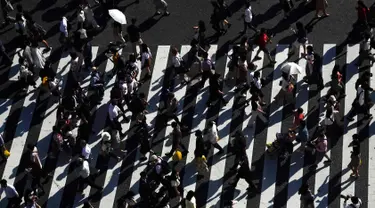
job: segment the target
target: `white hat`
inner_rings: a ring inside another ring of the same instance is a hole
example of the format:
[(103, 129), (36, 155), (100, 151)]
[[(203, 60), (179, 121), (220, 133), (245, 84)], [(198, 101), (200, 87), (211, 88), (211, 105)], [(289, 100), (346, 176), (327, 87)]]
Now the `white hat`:
[(111, 140), (111, 136), (110, 133), (106, 132), (104, 132), (101, 134), (102, 140), (106, 142), (106, 141), (110, 141)]

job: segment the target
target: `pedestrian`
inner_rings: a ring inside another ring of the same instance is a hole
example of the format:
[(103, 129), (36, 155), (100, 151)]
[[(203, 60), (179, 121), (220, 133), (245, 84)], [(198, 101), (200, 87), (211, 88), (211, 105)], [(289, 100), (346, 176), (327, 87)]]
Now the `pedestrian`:
[(363, 38), (360, 44), (360, 49), (358, 61), (357, 60), (356, 66), (361, 66), (362, 62), (367, 59), (370, 60), (370, 63), (372, 67), (375, 62), (375, 58), (371, 51), (372, 47), (371, 46), (371, 34), (367, 32), (365, 32), (363, 36)]
[(207, 126), (205, 130), (203, 131), (206, 138), (205, 140), (210, 142), (212, 146), (219, 150), (218, 154), (220, 154), (224, 153), (224, 149), (217, 143), (220, 138), (219, 138), (217, 126), (215, 122), (213, 121), (209, 121)]
[(95, 188), (100, 191), (104, 190), (102, 189), (104, 188), (98, 185), (94, 183), (96, 182), (93, 179), (93, 175), (91, 175), (89, 164), (87, 161), (81, 158), (78, 158), (77, 160), (77, 164), (78, 168), (76, 169), (76, 173), (77, 173), (79, 177), (78, 182), (78, 192), (83, 192), (84, 186), (86, 184), (90, 185), (90, 186)]
[(111, 122), (111, 125), (112, 129), (115, 129), (119, 131), (121, 137), (124, 137), (126, 134), (122, 132), (122, 129), (121, 124), (119, 121), (119, 117), (123, 116), (122, 113), (121, 109), (118, 106), (118, 100), (112, 99), (109, 105), (108, 106), (108, 110), (109, 118)]
[(81, 156), (84, 160), (89, 162), (91, 159), (91, 152), (92, 152), (91, 148), (87, 142), (86, 140), (81, 140), (80, 142), (81, 150), (81, 154), (80, 154)]
[(302, 108), (301, 107), (292, 111), (294, 112), (293, 127), (291, 128), (295, 128), (299, 126), (301, 121), (305, 119), (305, 115)]
[(300, 152), (304, 152), (306, 145), (309, 140), (309, 132), (307, 128), (306, 121), (307, 120), (301, 120), (299, 125), (295, 128), (293, 130), (293, 128), (290, 130), (298, 132), (295, 140), (297, 141), (295, 142), (301, 143), (301, 147)]
[(323, 133), (321, 133), (315, 141), (315, 153), (317, 153), (316, 156), (316, 162), (311, 167), (312, 169), (317, 167), (318, 163), (323, 159), (324, 156), (327, 160), (323, 162), (329, 164), (332, 162), (331, 160), (326, 153), (328, 151), (328, 147), (327, 138), (325, 134)]
[(15, 29), (21, 39), (22, 42), (27, 39), (27, 38), (26, 21), (24, 17), (20, 14), (17, 14), (16, 17), (16, 21), (14, 25), (15, 27)]
[(90, 84), (91, 89), (94, 91), (94, 95), (95, 99), (98, 104), (102, 101), (104, 94), (104, 81), (100, 72), (99, 73), (96, 66), (92, 67), (91, 77)]
[(168, 5), (165, 0), (153, 0), (153, 2), (155, 6), (156, 11), (154, 15), (154, 16), (159, 15), (161, 14), (160, 10), (164, 11), (163, 12), (163, 16), (168, 16), (171, 14), (168, 11)]
[(291, 0), (280, 0), (280, 3), (283, 7), (284, 15), (284, 19), (286, 19), (289, 17), (291, 10), (292, 12), (293, 4)]
[(305, 183), (306, 184), (302, 184), (298, 191), (299, 196), (300, 194), (301, 205), (305, 208), (315, 208), (314, 201), (314, 196), (309, 188), (309, 185)]
[(66, 17), (64, 16), (63, 16), (60, 22), (59, 31), (60, 29), (60, 35), (59, 40), (61, 44), (63, 47), (64, 51), (68, 49), (69, 34), (68, 27), (68, 21)]
[(31, 54), (33, 59), (33, 63), (34, 63), (36, 68), (41, 69), (43, 69), (45, 64), (46, 59), (45, 58), (39, 48), (37, 42), (32, 42), (31, 45)]
[(23, 90), (27, 90), (29, 86), (33, 86), (35, 90), (36, 86), (36, 82), (34, 80), (33, 73), (29, 70), (28, 69), (28, 64), (23, 57), (19, 57), (20, 71), (20, 75), (19, 79), (22, 84), (23, 88)]
[(275, 64), (276, 62), (277, 61), (273, 60), (268, 49), (267, 50), (267, 45), (268, 43), (272, 43), (272, 41), (268, 35), (266, 29), (264, 28), (262, 28), (257, 38), (256, 39), (256, 43), (259, 47), (258, 52), (257, 50), (255, 57), (254, 55), (254, 60), (260, 60), (261, 58), (260, 56), (259, 58), (259, 53), (262, 51), (266, 54), (271, 63), (271, 64)]
[(231, 146), (232, 152), (235, 156), (234, 163), (230, 170), (237, 170), (237, 166), (242, 162), (245, 160), (247, 160), (246, 147), (246, 139), (242, 132), (238, 131), (237, 131), (234, 136), (234, 138), (231, 143)]
[(208, 53), (207, 52), (203, 52), (202, 54), (203, 60), (201, 66), (202, 76), (199, 87), (203, 88), (207, 79), (209, 79), (213, 74), (212, 70), (213, 72), (215, 69), (215, 63), (208, 57)]
[(247, 82), (250, 87), (250, 93), (254, 96), (258, 96), (259, 98), (260, 105), (262, 105), (263, 106), (267, 104), (264, 101), (264, 95), (261, 89), (262, 89), (264, 81), (260, 76), (260, 72), (258, 71), (254, 71), (256, 72), (251, 72), (248, 76), (249, 78)]
[(243, 15), (244, 23), (244, 28), (241, 32), (242, 34), (246, 34), (247, 28), (253, 29), (252, 30), (256, 33), (260, 32), (254, 26), (252, 22), (253, 20), (253, 14), (251, 5), (249, 1), (248, 0), (245, 4), (245, 11)]
[(94, 30), (98, 30), (100, 29), (100, 25), (98, 25), (94, 15), (94, 13), (92, 9), (89, 5), (86, 5), (83, 10), (84, 10), (84, 11), (86, 22), (90, 24), (91, 28), (96, 29)]
[(206, 157), (203, 155), (195, 157), (196, 168), (197, 172), (197, 179), (199, 180), (203, 178), (204, 178), (205, 175), (209, 173), (209, 170)]
[(119, 45), (121, 47), (125, 45), (126, 43), (125, 39), (123, 37), (122, 25), (119, 23), (115, 21), (114, 20), (113, 26), (113, 30), (114, 44)]
[(5, 195), (8, 200), (8, 207), (11, 208), (16, 208), (20, 206), (21, 200), (20, 196), (14, 186), (8, 183), (7, 180), (3, 179), (0, 182), (0, 199), (3, 192), (5, 192)]
[(6, 64), (8, 66), (12, 65), (13, 60), (12, 62), (12, 60), (7, 53), (3, 43), (0, 39), (0, 50), (1, 64)]
[(368, 7), (367, 7), (363, 1), (364, 0), (358, 0), (357, 3), (357, 8), (356, 6), (357, 14), (357, 24), (360, 26), (367, 27), (368, 25), (368, 15), (370, 11)]
[(147, 159), (146, 155), (148, 152), (153, 153), (152, 149), (151, 151), (150, 139), (149, 141), (150, 136), (149, 132), (147, 128), (147, 124), (146, 126), (139, 126), (141, 127), (137, 130), (136, 134), (139, 139), (140, 147), (140, 153), (144, 156), (139, 159), (142, 161), (148, 160)]
[(221, 90), (221, 82), (220, 77), (221, 75), (217, 73), (216, 73), (210, 77), (209, 82), (209, 97), (206, 104), (208, 106), (206, 107), (211, 107), (211, 103), (214, 101), (218, 100), (223, 103), (224, 106), (229, 102), (224, 99), (224, 94)]
[(114, 153), (114, 149), (112, 145), (112, 143), (113, 143), (111, 134), (107, 132), (103, 132), (101, 135), (102, 138), (100, 139), (102, 140), (101, 145), (101, 152), (104, 157), (111, 157), (115, 159), (119, 162), (122, 159)]
[(308, 43), (307, 32), (302, 22), (297, 22), (296, 25), (296, 30), (292, 28), (291, 27), (291, 31), (295, 34), (296, 38), (296, 40), (291, 46), (290, 55), (294, 53), (296, 49), (298, 52), (299, 50), (301, 45), (303, 48), (303, 53), (300, 55), (305, 56), (307, 52), (307, 48), (306, 48)]
[(359, 136), (358, 134), (354, 134), (352, 137), (353, 140), (352, 141), (348, 146), (348, 147), (352, 147), (351, 156), (351, 160), (348, 166), (353, 172), (352, 172), (351, 176), (357, 178), (359, 177), (359, 168), (362, 162), (361, 157), (360, 145)]
[(316, 0), (316, 11), (315, 18), (319, 18), (322, 17), (318, 14), (321, 12), (323, 12), (323, 17), (328, 17), (329, 15), (326, 11), (327, 6), (328, 8), (328, 1), (326, 0)]
[(166, 153), (166, 156), (171, 157), (173, 154), (179, 147), (183, 149), (186, 155), (189, 151), (188, 150), (182, 142), (182, 134), (180, 124), (179, 126), (177, 122), (172, 122), (171, 125), (173, 129), (170, 135), (169, 134), (169, 138), (171, 138), (172, 142), (172, 147), (169, 153)]
[(41, 192), (41, 193), (45, 193), (45, 191), (42, 184), (41, 183), (41, 179), (44, 173), (43, 170), (41, 161), (39, 155), (38, 150), (36, 146), (31, 144), (28, 144), (27, 146), (28, 150), (31, 154), (30, 155), (30, 161), (29, 165), (30, 169), (28, 171), (32, 177), (32, 183), (31, 188), (32, 188), (34, 192), (39, 193), (38, 188), (40, 188)]
[(362, 85), (359, 85), (358, 89), (357, 87), (357, 92), (356, 97), (353, 102), (352, 105), (352, 107), (348, 114), (346, 116), (349, 121), (353, 121), (354, 120), (353, 117), (357, 114), (362, 113), (365, 115), (365, 119), (372, 119), (372, 114), (370, 114), (370, 108), (372, 104), (371, 101), (370, 95), (370, 91), (374, 91), (370, 88), (368, 83), (367, 82)]
[(143, 71), (146, 71), (144, 76), (144, 80), (152, 78), (151, 77), (151, 70), (150, 70), (152, 62), (152, 54), (147, 44), (143, 43), (142, 43), (140, 47), (141, 59), (141, 67)]
[(196, 139), (196, 150), (195, 148), (194, 153), (195, 157), (199, 157), (203, 156), (207, 157), (208, 156), (208, 152), (210, 147), (210, 144), (209, 144), (204, 140), (202, 131), (201, 130), (197, 130), (195, 133)]
[(217, 0), (219, 9), (219, 22), (221, 29), (222, 27), (221, 34), (225, 34), (230, 27), (231, 27), (231, 22), (230, 24), (227, 18), (232, 16), (230, 15), (232, 15), (227, 5), (224, 1), (225, 0)]
[(193, 191), (188, 191), (188, 192), (183, 202), (186, 205), (182, 207), (189, 208), (195, 208), (197, 207), (195, 197), (196, 193)]
[(9, 155), (4, 154), (6, 153), (9, 153), (10, 154), (8, 150), (6, 149), (4, 139), (3, 133), (0, 133), (0, 156), (2, 157), (3, 161), (6, 161), (8, 159)]
[(166, 116), (166, 123), (171, 119), (173, 119), (178, 125), (184, 129), (186, 129), (186, 128), (179, 119), (176, 114), (178, 113), (178, 102), (175, 96), (175, 94), (170, 92), (171, 93), (168, 93), (167, 99), (165, 103), (164, 109), (165, 109), (164, 115)]
[(83, 45), (83, 50), (82, 54), (84, 58), (84, 66), (83, 68), (88, 71), (90, 71), (92, 69), (93, 65), (92, 60), (93, 56), (92, 51), (92, 45), (91, 41), (87, 40), (86, 39), (84, 46)]
[(258, 117), (265, 123), (267, 122), (267, 119), (265, 117), (266, 113), (264, 112), (260, 103), (259, 102), (259, 96), (257, 95), (253, 95), (251, 98), (251, 105), (252, 111), (250, 120), (248, 124), (249, 129), (250, 128), (253, 128), (255, 122)]
[(235, 188), (236, 187), (238, 182), (241, 178), (245, 179), (249, 186), (247, 189), (247, 191), (251, 191), (252, 190), (256, 192), (256, 193), (260, 193), (258, 189), (253, 182), (252, 183), (251, 176), (252, 174), (250, 169), (248, 160), (244, 160), (240, 163), (240, 167), (237, 171), (237, 173), (234, 180), (229, 184)]
[(143, 170), (140, 174), (139, 191), (140, 196), (145, 206), (150, 207), (151, 205), (151, 201), (153, 193), (148, 182), (147, 176), (148, 177), (146, 172), (144, 171)]
[[(175, 86), (175, 80), (177, 79), (181, 79), (183, 84), (187, 83), (188, 79), (186, 73), (188, 70), (185, 62), (178, 51), (178, 49), (174, 47), (171, 51), (172, 57), (172, 67), (170, 73), (170, 83), (169, 90), (172, 92)], [(175, 77), (177, 76), (178, 78)]]
[(47, 53), (47, 52), (51, 51), (52, 48), (50, 47), (48, 43), (45, 39), (45, 36), (47, 32), (41, 25), (37, 24), (34, 20), (30, 19), (28, 21), (27, 19), (26, 27), (29, 34), (29, 36), (31, 40), (39, 43), (40, 42), (42, 42), (45, 46), (46, 47), (43, 51), (43, 53)]
[(128, 32), (129, 39), (132, 45), (132, 51), (136, 58), (138, 55), (137, 51), (136, 49), (137, 45), (141, 45), (143, 42), (141, 38), (141, 32), (139, 28), (136, 24), (137, 19), (133, 18), (131, 20), (131, 26), (130, 24), (127, 28), (127, 34)]
[[(344, 204), (345, 208), (361, 208), (362, 206), (362, 200), (358, 197), (350, 195), (344, 196), (342, 195), (339, 197), (344, 198)], [(346, 202), (349, 200), (349, 198), (351, 203), (349, 204)]]

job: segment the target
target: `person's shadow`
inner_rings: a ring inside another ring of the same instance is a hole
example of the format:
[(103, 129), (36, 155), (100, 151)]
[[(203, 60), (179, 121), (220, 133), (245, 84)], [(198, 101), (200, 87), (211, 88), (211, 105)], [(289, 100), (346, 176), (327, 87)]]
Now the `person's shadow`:
[[(152, 27), (164, 17), (164, 15), (160, 15), (156, 16), (154, 13), (154, 15), (150, 17), (143, 22), (138, 26), (141, 33), (142, 33), (148, 30)], [(155, 18), (156, 17), (158, 18)]]

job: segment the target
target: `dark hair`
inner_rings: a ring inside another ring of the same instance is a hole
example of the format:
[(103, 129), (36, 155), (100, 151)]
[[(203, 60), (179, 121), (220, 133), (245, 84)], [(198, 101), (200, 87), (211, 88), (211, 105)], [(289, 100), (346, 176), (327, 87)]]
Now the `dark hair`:
[(186, 196), (186, 199), (190, 201), (195, 195), (195, 192), (193, 191), (189, 191)]
[(141, 51), (144, 52), (148, 53), (149, 52), (147, 44), (143, 43), (142, 45), (141, 43)]
[(135, 24), (137, 20), (136, 18), (132, 18), (131, 21), (132, 24)]

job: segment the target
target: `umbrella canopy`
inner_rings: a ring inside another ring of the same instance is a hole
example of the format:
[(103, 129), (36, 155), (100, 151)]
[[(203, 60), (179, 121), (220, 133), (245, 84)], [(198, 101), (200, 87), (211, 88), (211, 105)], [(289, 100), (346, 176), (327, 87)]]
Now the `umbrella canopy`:
[(107, 10), (109, 11), (109, 15), (113, 18), (113, 20), (121, 24), (127, 24), (126, 17), (122, 12), (117, 9), (110, 9), (112, 10)]
[(293, 62), (288, 62), (284, 64), (281, 67), (281, 71), (282, 71), (291, 75), (293, 75), (300, 74), (302, 70), (302, 68), (297, 64)]

